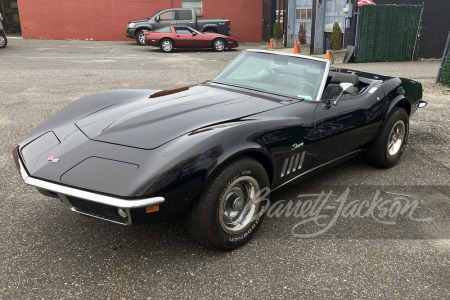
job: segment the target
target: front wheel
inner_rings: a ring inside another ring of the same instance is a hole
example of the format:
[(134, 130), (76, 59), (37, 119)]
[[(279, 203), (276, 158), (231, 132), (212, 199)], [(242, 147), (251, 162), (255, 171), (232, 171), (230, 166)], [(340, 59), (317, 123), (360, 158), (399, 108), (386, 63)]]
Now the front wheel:
[(5, 48), (7, 44), (7, 39), (4, 33), (2, 32), (0, 32), (0, 48)]
[(225, 40), (221, 38), (216, 38), (218, 39), (213, 40), (212, 46), (213, 50), (219, 52), (224, 50), (226, 46), (226, 44)]
[(367, 160), (374, 165), (383, 168), (388, 168), (394, 166), (400, 158), (405, 148), (409, 133), (409, 117), (406, 111), (402, 108), (394, 108), (387, 118), (379, 134), (369, 148), (366, 154)]
[(252, 158), (242, 157), (224, 166), (205, 187), (199, 199), (195, 202), (188, 215), (188, 229), (191, 236), (203, 245), (219, 250), (232, 250), (248, 242), (262, 222), (264, 209), (269, 203), (269, 179), (263, 166)]
[(166, 39), (168, 38), (164, 39), (160, 42), (160, 46), (161, 50), (168, 53), (168, 52), (172, 52), (174, 48), (174, 42), (170, 39)]
[(138, 30), (140, 31), (136, 32), (135, 39), (136, 37), (136, 41), (138, 45), (145, 46), (145, 44), (146, 46), (145, 41), (146, 38), (144, 32), (142, 30)]

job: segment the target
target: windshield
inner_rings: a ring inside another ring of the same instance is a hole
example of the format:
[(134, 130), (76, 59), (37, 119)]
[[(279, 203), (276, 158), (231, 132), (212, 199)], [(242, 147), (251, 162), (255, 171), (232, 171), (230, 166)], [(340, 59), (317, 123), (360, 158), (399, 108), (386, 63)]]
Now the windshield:
[(328, 62), (304, 58), (297, 56), (282, 55), (273, 53), (268, 53), (247, 51), (240, 56), (212, 81), (213, 82), (259, 90), (275, 94), (278, 94), (294, 98), (301, 98), (311, 100), (316, 100), (323, 84)]
[(198, 34), (203, 34), (203, 33), (191, 27), (186, 27), (193, 32), (197, 33)]
[(202, 34), (202, 33), (196, 30), (191, 27), (187, 26), (175, 26), (174, 28), (176, 33), (185, 34), (190, 34), (194, 33), (198, 34)]
[(163, 27), (154, 31), (154, 32), (163, 33), (172, 33), (171, 28), (170, 26), (165, 26), (167, 27)]

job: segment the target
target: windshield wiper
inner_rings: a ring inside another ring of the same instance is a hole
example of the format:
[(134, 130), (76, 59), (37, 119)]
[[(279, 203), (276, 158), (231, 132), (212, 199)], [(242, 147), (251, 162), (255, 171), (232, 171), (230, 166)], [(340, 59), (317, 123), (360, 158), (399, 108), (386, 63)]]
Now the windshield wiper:
[(217, 81), (211, 80), (213, 81), (209, 81), (209, 83), (212, 83), (231, 87), (243, 89), (258, 93), (259, 94), (270, 94), (270, 96), (274, 96), (286, 98), (284, 99), (279, 99), (279, 101), (302, 101), (306, 99), (302, 97), (297, 97), (281, 94), (275, 93), (270, 91), (264, 90), (259, 89), (247, 86), (245, 86)]

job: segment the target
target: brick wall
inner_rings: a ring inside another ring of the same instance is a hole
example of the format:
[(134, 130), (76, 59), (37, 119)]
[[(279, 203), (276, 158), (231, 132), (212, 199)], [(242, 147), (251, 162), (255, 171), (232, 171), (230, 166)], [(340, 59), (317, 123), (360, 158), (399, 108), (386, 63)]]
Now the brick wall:
[[(68, 0), (18, 0), (19, 10), (23, 37), (30, 39), (45, 39), (104, 40), (116, 41), (123, 40), (130, 40), (125, 37), (126, 27), (129, 21), (149, 17), (161, 9), (181, 7), (181, 0)], [(225, 1), (209, 0), (203, 0), (203, 18), (227, 18), (231, 19), (232, 36), (239, 41), (262, 41), (262, 0), (229, 0)]]

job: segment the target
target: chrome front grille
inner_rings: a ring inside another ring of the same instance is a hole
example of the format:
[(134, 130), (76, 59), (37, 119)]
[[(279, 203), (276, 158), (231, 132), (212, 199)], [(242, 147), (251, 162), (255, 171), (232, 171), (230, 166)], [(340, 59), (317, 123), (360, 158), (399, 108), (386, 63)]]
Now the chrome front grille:
[(117, 207), (110, 206), (85, 200), (70, 196), (67, 196), (59, 194), (62, 201), (70, 206), (71, 210), (84, 215), (93, 217), (124, 225), (131, 225), (131, 219), (129, 211), (127, 208), (127, 218), (124, 218), (119, 215)]

